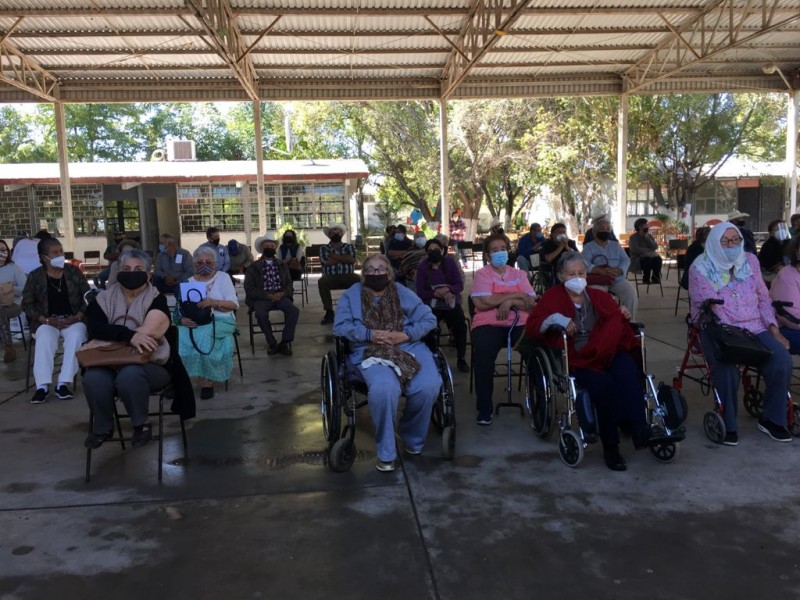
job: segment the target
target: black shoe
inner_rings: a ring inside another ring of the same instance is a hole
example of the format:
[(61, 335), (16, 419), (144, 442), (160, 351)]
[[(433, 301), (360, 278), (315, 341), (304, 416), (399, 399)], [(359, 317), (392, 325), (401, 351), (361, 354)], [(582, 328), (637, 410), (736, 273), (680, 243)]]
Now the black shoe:
[(738, 432), (727, 432), (722, 444), (728, 446), (738, 446)]
[(655, 274), (652, 278), (652, 284), (657, 285), (659, 285), (661, 282), (661, 276), (659, 275), (655, 276)]
[(758, 424), (758, 430), (766, 434), (774, 440), (781, 442), (790, 442), (792, 438), (791, 435), (785, 427), (778, 425), (766, 419), (759, 419)]
[(146, 445), (152, 438), (152, 433), (150, 424), (145, 424), (141, 426), (135, 427), (131, 439), (131, 443), (133, 447), (140, 447)]
[(45, 402), (48, 394), (48, 388), (43, 389), (41, 388), (37, 388), (33, 396), (30, 401), (31, 404), (40, 404)]
[(468, 373), (470, 372), (470, 368), (468, 363), (467, 363), (465, 359), (461, 358), (457, 360), (457, 368), (459, 372), (464, 373)]
[(74, 397), (66, 384), (60, 384), (55, 391), (56, 397), (62, 400), (66, 400), (71, 399)]
[(334, 321), (334, 311), (325, 311), (325, 314), (323, 318), (320, 323), (321, 325), (332, 324)]
[(214, 388), (212, 387), (201, 387), (200, 396), (201, 399), (205, 400), (210, 399), (214, 397)]
[(88, 449), (96, 449), (100, 447), (105, 442), (109, 440), (112, 436), (112, 432), (107, 433), (100, 433), (102, 434), (92, 433), (88, 434), (84, 442), (84, 446)]
[(651, 279), (649, 278), (643, 278), (642, 280), (642, 284), (645, 285), (651, 285)]
[(278, 353), (279, 349), (279, 347), (277, 343), (273, 343), (268, 346), (267, 353), (269, 355), (274, 355)]
[(293, 354), (290, 342), (281, 342), (278, 348), (278, 352), (283, 355), (288, 356), (292, 356)]
[(604, 450), (604, 462), (608, 468), (614, 471), (623, 471), (627, 470), (626, 462), (620, 453), (618, 447), (607, 449)]

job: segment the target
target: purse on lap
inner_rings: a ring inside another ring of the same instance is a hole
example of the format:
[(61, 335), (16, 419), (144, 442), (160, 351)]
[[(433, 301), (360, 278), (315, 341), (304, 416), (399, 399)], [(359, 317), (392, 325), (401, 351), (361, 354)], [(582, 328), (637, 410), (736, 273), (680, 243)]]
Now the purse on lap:
[(85, 368), (100, 367), (121, 367), (126, 365), (137, 364), (141, 365), (149, 363), (152, 352), (139, 352), (132, 346), (125, 342), (109, 342), (100, 344), (89, 344), (90, 347), (79, 349), (76, 353), (76, 357), (81, 367)]
[(704, 327), (714, 346), (714, 353), (717, 360), (724, 363), (758, 366), (767, 361), (773, 353), (756, 335), (746, 329), (722, 323), (710, 321), (706, 323)]

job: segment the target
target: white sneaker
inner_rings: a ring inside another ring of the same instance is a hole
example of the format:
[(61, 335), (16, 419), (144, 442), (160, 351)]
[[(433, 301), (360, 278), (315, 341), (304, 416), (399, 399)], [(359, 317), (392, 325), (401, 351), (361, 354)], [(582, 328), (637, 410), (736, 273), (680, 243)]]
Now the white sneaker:
[(395, 461), (383, 461), (378, 458), (376, 465), (376, 470), (383, 472), (391, 472), (395, 470)]

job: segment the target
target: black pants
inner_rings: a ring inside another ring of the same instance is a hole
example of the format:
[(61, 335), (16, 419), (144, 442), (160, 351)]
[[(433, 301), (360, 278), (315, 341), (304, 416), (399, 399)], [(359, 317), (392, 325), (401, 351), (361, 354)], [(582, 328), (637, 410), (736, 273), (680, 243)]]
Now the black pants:
[(433, 312), (438, 321), (445, 321), (449, 332), (454, 336), (456, 345), (457, 357), (460, 360), (465, 358), (467, 338), (467, 328), (462, 306), (457, 303), (453, 309), (445, 310), (434, 310)]
[(644, 284), (649, 282), (656, 283), (660, 282), (661, 276), (662, 259), (658, 256), (653, 257), (644, 257), (640, 258), (640, 265), (642, 270), (643, 280)]
[[(472, 336), (474, 359), (473, 372), (476, 394), (476, 408), (480, 416), (489, 416), (493, 410), (493, 404), (492, 400), (495, 362), (501, 349), (505, 349), (507, 345), (508, 333), (508, 327), (485, 325), (473, 329)], [(524, 326), (518, 326), (512, 331), (511, 338), (512, 347), (524, 330)]]

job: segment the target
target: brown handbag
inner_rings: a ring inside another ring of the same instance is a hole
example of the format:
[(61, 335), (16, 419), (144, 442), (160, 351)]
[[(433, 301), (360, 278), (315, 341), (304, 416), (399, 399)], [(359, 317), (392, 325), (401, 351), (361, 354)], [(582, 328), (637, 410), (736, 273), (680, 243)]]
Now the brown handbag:
[(121, 367), (126, 365), (137, 364), (142, 365), (150, 362), (151, 352), (138, 352), (134, 347), (127, 343), (123, 342), (109, 342), (102, 345), (94, 345), (88, 348), (79, 349), (76, 353), (76, 357), (81, 367), (85, 368), (100, 367)]

